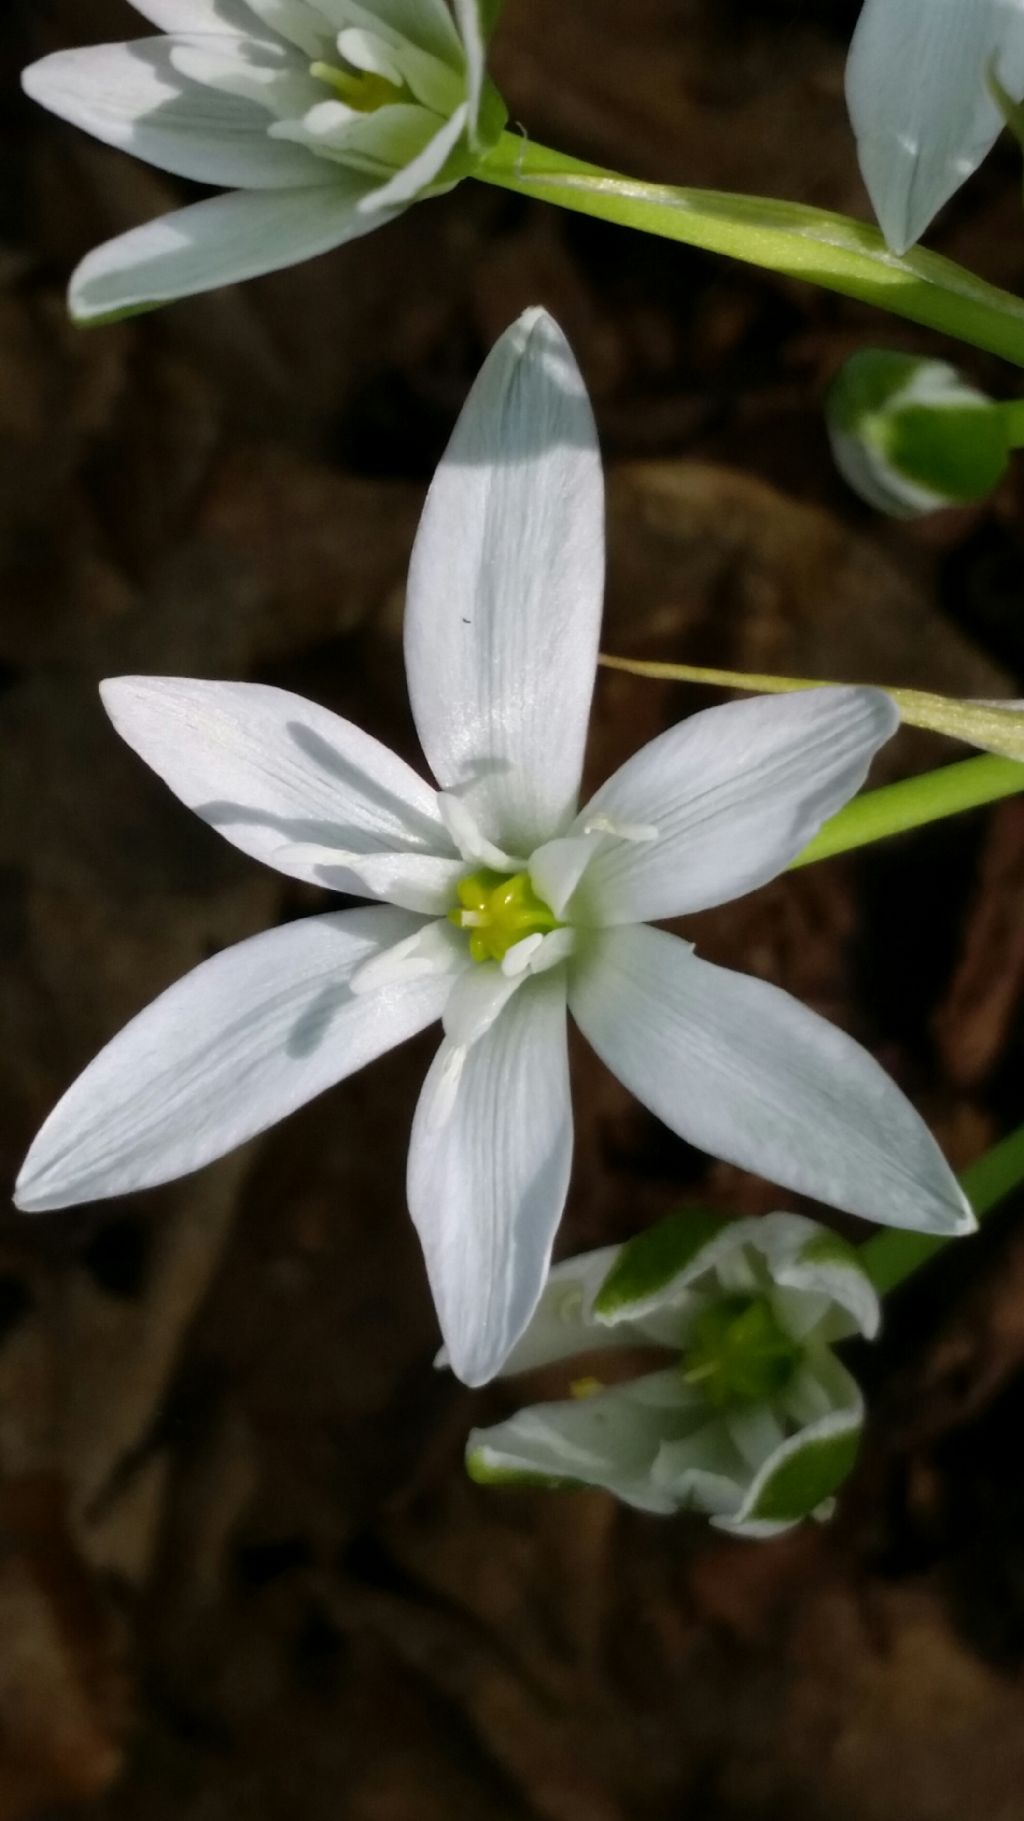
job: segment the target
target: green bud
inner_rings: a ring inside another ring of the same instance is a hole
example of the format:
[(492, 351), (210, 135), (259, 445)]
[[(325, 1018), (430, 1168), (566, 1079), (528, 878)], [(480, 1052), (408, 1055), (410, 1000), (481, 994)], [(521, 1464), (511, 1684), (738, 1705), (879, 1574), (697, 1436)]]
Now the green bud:
[(855, 354), (843, 365), (826, 398), (826, 418), (835, 461), (847, 482), (864, 501), (892, 517), (908, 518), (982, 499), (996, 486), (1006, 469), (1011, 446), (1004, 408), (973, 387), (950, 364), (871, 348)]

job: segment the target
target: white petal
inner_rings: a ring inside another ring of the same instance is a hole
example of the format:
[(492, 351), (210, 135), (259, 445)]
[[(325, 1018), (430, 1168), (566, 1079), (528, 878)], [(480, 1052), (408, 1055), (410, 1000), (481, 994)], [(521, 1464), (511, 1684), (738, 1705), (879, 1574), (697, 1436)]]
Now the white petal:
[(321, 60), (329, 56), (333, 36), (319, 0), (248, 0), (248, 5), (257, 22), (257, 29), (269, 29), (292, 43), (311, 60)]
[(26, 1159), (15, 1192), (19, 1207), (35, 1212), (142, 1189), (185, 1175), (231, 1150), (439, 1017), (449, 986), (443, 977), (422, 978), (358, 996), (351, 994), (348, 977), (370, 956), (407, 937), (417, 925), (413, 916), (396, 910), (373, 907), (293, 923), (247, 940), (205, 962), (165, 992), (115, 1037), (72, 1086), (41, 1129)]
[(469, 106), (469, 128), (471, 143), (475, 144), (486, 75), (486, 59), (487, 39), (498, 9), (490, 0), (479, 0), (454, 0), (454, 9), (466, 61), (466, 77)]
[(104, 704), (117, 731), (190, 809), (247, 854), (306, 882), (350, 889), (345, 877), (361, 854), (381, 864), (376, 872), (363, 867), (351, 888), (384, 894), (414, 886), (427, 891), (426, 910), (446, 910), (462, 867), (454, 860), (432, 789), (397, 756), (349, 722), (292, 693), (264, 685), (167, 678), (127, 677), (106, 680), (100, 687)]
[(430, 490), (412, 558), (406, 616), (406, 659), (414, 714), (429, 763), (443, 788), (472, 785), (472, 803), (488, 835), (502, 846), (527, 853), (564, 829), (575, 808), (596, 662), (604, 567), (603, 487), (595, 428), (583, 382), (561, 331), (543, 311), (529, 311), (502, 337), (480, 372)]
[(333, 181), (312, 187), (271, 192), (230, 193), (197, 203), (126, 233), (89, 253), (73, 274), (69, 295), (71, 313), (80, 322), (130, 313), (277, 270), (328, 251), (370, 231), (392, 216), (368, 216), (360, 211), (376, 180), (333, 166)]
[[(169, 45), (172, 70), (192, 87), (195, 83), (249, 102), (259, 109), (265, 128), (275, 119), (304, 113), (321, 99), (324, 86), (310, 75), (308, 62), (288, 47), (276, 48), (258, 41), (226, 36), (199, 35), (190, 37), (179, 36), (163, 41)], [(330, 181), (330, 175), (318, 167), (319, 180)], [(307, 160), (303, 168), (307, 173), (310, 167)]]
[[(602, 1488), (638, 1509), (665, 1515), (676, 1509), (676, 1499), (657, 1487), (650, 1476), (666, 1432), (672, 1433), (673, 1411), (664, 1394), (665, 1388), (675, 1392), (678, 1375), (665, 1373), (609, 1388), (589, 1397), (531, 1407), (490, 1428), (471, 1432), (467, 1446), (467, 1461), (473, 1477), (487, 1484), (534, 1478)], [(658, 1396), (648, 1395), (653, 1386)]]
[(281, 42), (276, 35), (263, 28), (246, 0), (129, 0), (135, 11), (164, 32), (229, 33), (245, 36), (260, 36), (266, 41)]
[(476, 965), (470, 964), (461, 974), (446, 1003), (443, 1020), (445, 1035), (453, 1046), (467, 1051), (487, 1033), (522, 983), (521, 976), (508, 976), (495, 963)]
[(593, 1314), (593, 1302), (621, 1249), (614, 1244), (556, 1264), (550, 1270), (540, 1300), (528, 1326), (504, 1363), (503, 1376), (524, 1372), (589, 1351), (623, 1346), (623, 1333), (598, 1322)]
[(462, 53), (458, 35), (444, 0), (350, 0), (317, 0), (320, 11), (339, 31), (351, 26), (366, 29), (392, 47), (401, 48), (404, 42), (416, 46), (455, 68), (461, 67)]
[(658, 838), (650, 841), (605, 841), (586, 871), (572, 914), (601, 925), (645, 921), (699, 911), (727, 902), (779, 875), (824, 823), (861, 787), (874, 754), (900, 723), (898, 712), (888, 697), (875, 689), (830, 688), (783, 696), (744, 700), (698, 712), (640, 749), (599, 791), (578, 819), (581, 828), (603, 815), (614, 821), (655, 824)]
[(385, 184), (395, 172), (414, 163), (432, 142), (437, 130), (437, 118), (428, 110), (413, 104), (386, 105), (369, 114), (360, 111), (335, 98), (321, 100), (298, 118), (277, 120), (270, 129), (273, 138), (295, 141), (317, 155), (320, 165), (336, 172), (343, 166), (375, 176), (378, 187), (368, 188), (362, 202), (376, 207)]
[[(524, 984), (486, 1034), (466, 1053), (445, 1041), (431, 1067), (416, 1111), (409, 1157), (409, 1206), (420, 1235), (442, 1331), (454, 1371), (468, 1384), (482, 1383), (495, 1374), (526, 1327), (540, 1296), (568, 1186), (572, 1147), (564, 979), (559, 974)], [(447, 1079), (452, 1053), (461, 1057), (453, 1096)]]
[(603, 835), (582, 835), (558, 837), (535, 850), (529, 861), (530, 880), (537, 895), (558, 918), (563, 915), (583, 875), (603, 843)]
[[(267, 189), (313, 187), (332, 178), (307, 151), (269, 137), (267, 111), (250, 99), (195, 82), (174, 66), (175, 38), (155, 38), (58, 52), (25, 69), (21, 82), (31, 98), (97, 138), (176, 175), (226, 188)], [(246, 45), (244, 56), (265, 69), (268, 58), (286, 70), (284, 53), (254, 44)], [(230, 46), (242, 42), (225, 38), (217, 41), (226, 54)]]
[(846, 76), (847, 101), (857, 141), (861, 171), (883, 234), (894, 251), (903, 252), (920, 237), (938, 210), (982, 161), (1001, 129), (1003, 119), (988, 90), (987, 75), (993, 59), (1000, 81), (1015, 97), (1024, 91), (1024, 10), (1013, 0), (866, 0), (851, 45)]
[(390, 181), (367, 195), (360, 206), (366, 211), (375, 214), (409, 203), (435, 187), (456, 180), (445, 169), (465, 131), (467, 111), (464, 103), (440, 127), (428, 144), (413, 158), (406, 162)]
[(880, 1223), (947, 1235), (972, 1231), (974, 1222), (967, 1203), (927, 1128), (895, 1084), (861, 1045), (772, 985), (705, 963), (668, 933), (641, 926), (595, 933), (575, 964), (569, 1004), (583, 1031), (608, 1068), (672, 1130), (707, 1152), (812, 1197)]

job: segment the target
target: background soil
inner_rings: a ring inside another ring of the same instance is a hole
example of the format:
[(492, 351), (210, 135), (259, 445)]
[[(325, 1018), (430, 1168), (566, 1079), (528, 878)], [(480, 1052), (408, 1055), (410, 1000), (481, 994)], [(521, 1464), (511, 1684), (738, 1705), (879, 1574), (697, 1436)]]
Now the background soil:
[[(836, 1523), (760, 1547), (726, 1541), (697, 1522), (642, 1519), (595, 1495), (489, 1494), (462, 1477), (465, 1430), (511, 1407), (518, 1390), (470, 1394), (430, 1368), (437, 1334), (402, 1193), (402, 1154), (429, 1039), (389, 1057), (221, 1166), (136, 1201), (0, 1226), (0, 1821), (478, 1821), (772, 1821), (950, 1821), (1024, 1818), (1024, 1245), (1018, 1204), (895, 1303), (884, 1343), (856, 1360), (874, 1401), (865, 1454)], [(111, 733), (95, 693), (101, 675), (133, 670), (255, 678), (307, 692), (414, 754), (398, 653), (403, 574), (425, 485), (484, 350), (524, 305), (546, 302), (571, 336), (595, 398), (611, 479), (609, 650), (990, 694), (1022, 693), (1024, 536), (1018, 475), (986, 507), (896, 528), (863, 511), (832, 473), (819, 415), (823, 388), (845, 353), (867, 341), (940, 350), (938, 340), (818, 292), (469, 186), (332, 258), (115, 328), (79, 333), (65, 321), (62, 290), (71, 263), (99, 239), (171, 204), (179, 186), (66, 130), (16, 97), (19, 64), (49, 48), (130, 34), (138, 22), (122, 0), (8, 0), (0, 41), (5, 87), (0, 176), (0, 930), (0, 1163), (9, 1182), (36, 1126), (73, 1075), (132, 1012), (203, 955), (277, 920), (320, 909), (321, 898), (245, 861), (175, 803)], [(1021, 1116), (1024, 802), (793, 876), (691, 928), (705, 952), (783, 984), (875, 1047), (962, 1165)], [(854, 0), (509, 0), (495, 61), (513, 112), (536, 137), (640, 175), (783, 195), (863, 211), (840, 89)], [(576, 1173), (563, 1250), (619, 1239), (687, 1198), (758, 1212), (780, 1196), (672, 1140), (581, 1052)], [(1019, 158), (1004, 147), (948, 212), (934, 243), (1001, 284), (1024, 290)], [(615, 676), (601, 681), (591, 754), (594, 775), (706, 696)], [(880, 779), (944, 758), (943, 744), (905, 732), (876, 768)], [(963, 364), (993, 391), (1014, 391), (1015, 374), (968, 352)]]

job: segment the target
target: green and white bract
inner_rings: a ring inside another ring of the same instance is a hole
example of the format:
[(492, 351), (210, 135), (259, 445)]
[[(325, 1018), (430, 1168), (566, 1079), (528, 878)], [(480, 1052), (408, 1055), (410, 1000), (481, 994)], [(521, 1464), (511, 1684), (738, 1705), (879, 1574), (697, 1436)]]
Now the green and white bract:
[(66, 120), (166, 171), (229, 191), (125, 234), (89, 254), (72, 277), (69, 308), (80, 322), (119, 316), (286, 266), (358, 237), (393, 218), (416, 200), (448, 190), (494, 147), (506, 122), (504, 107), (484, 68), (486, 41), (499, 9), (491, 0), (429, 0), (131, 0), (137, 10), (165, 36), (59, 52), (27, 68), (22, 79), (28, 95)]
[(865, 0), (847, 62), (846, 91), (862, 175), (883, 234), (893, 252), (904, 254), (924, 233), (935, 214), (982, 162), (1005, 123), (990, 82), (992, 73), (1014, 100), (1024, 95), (1024, 3), (1020, 0)]
[(580, 1355), (623, 1348), (669, 1349), (675, 1357), (664, 1369), (606, 1387), (598, 1375), (577, 1382), (572, 1399), (527, 1408), (494, 1427), (472, 1432), (467, 1447), (467, 1469), (481, 1484), (601, 1487), (641, 1510), (665, 1515), (684, 1509), (704, 1513), (716, 1526), (750, 1536), (772, 1536), (810, 1516), (827, 1517), (833, 1495), (853, 1466), (864, 1416), (858, 1386), (831, 1348), (854, 1333), (873, 1338), (881, 1320), (878, 1298), (852, 1247), (809, 1219), (788, 1212), (727, 1222), (715, 1214), (696, 1209), (670, 1217), (620, 1248), (606, 1248), (554, 1266), (532, 1322), (504, 1366), (506, 1376)]
[(970, 1230), (973, 1217), (930, 1132), (866, 1050), (774, 986), (712, 965), (647, 921), (713, 908), (776, 877), (856, 789), (899, 716), (880, 690), (836, 687), (715, 707), (663, 732), (577, 808), (595, 673), (604, 576), (603, 482), (588, 394), (563, 335), (542, 311), (530, 311), (504, 335), (480, 373), (429, 491), (411, 562), (405, 624), (406, 667), (414, 720), (438, 790), (355, 725), (283, 691), (259, 685), (138, 677), (105, 682), (102, 697), (117, 730), (188, 806), (242, 850), (293, 877), (385, 902), (288, 924), (208, 960), (139, 1015), (84, 1072), (40, 1131), (18, 1181), (19, 1206), (38, 1211), (154, 1185), (206, 1164), (438, 1018), (446, 1032), (417, 1104), (407, 1190), (453, 1367), (469, 1383), (492, 1377), (522, 1334), (540, 1297), (569, 1181), (572, 1146), (566, 1007), (607, 1066), (671, 1128), (704, 1149), (811, 1196), (882, 1222), (946, 1234)]
[(1005, 412), (947, 363), (883, 349), (862, 349), (847, 359), (830, 388), (826, 401), (826, 420), (835, 462), (851, 488), (870, 505), (894, 518), (910, 518), (983, 499), (998, 483), (1008, 467), (1011, 449)]

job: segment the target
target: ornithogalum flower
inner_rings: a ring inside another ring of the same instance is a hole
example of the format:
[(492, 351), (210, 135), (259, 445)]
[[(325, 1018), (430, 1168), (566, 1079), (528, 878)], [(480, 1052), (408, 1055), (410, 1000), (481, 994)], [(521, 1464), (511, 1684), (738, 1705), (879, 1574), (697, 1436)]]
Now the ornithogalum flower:
[(71, 279), (70, 308), (79, 321), (124, 314), (286, 266), (349, 241), (392, 219), (417, 199), (450, 189), (494, 145), (504, 126), (505, 110), (484, 69), (485, 47), (502, 0), (453, 0), (454, 15), (446, 0), (131, 0), (137, 11), (166, 35), (54, 53), (27, 69), (22, 80), (30, 97), (93, 135), (169, 172), (229, 191), (125, 234), (89, 254)]
[(983, 161), (1005, 122), (991, 77), (1016, 101), (1024, 92), (1024, 0), (865, 0), (851, 46), (846, 75), (847, 102), (856, 137), (861, 171), (882, 232), (893, 251), (903, 253), (920, 238), (938, 210)]
[(716, 1526), (750, 1536), (771, 1536), (810, 1516), (827, 1516), (832, 1496), (853, 1465), (864, 1415), (860, 1388), (832, 1351), (834, 1343), (856, 1333), (873, 1338), (880, 1320), (878, 1297), (853, 1248), (812, 1221), (789, 1212), (727, 1222), (715, 1214), (695, 1209), (674, 1215), (622, 1247), (604, 1248), (555, 1266), (531, 1323), (505, 1365), (507, 1375), (600, 1351), (658, 1348), (674, 1356), (658, 1371), (606, 1384), (598, 1359), (592, 1376), (576, 1381), (571, 1399), (526, 1408), (494, 1427), (472, 1432), (466, 1449), (469, 1472), (482, 1483), (602, 1487), (640, 1510), (666, 1514), (685, 1509), (705, 1513)]
[(773, 986), (698, 960), (690, 944), (645, 922), (716, 906), (775, 877), (856, 788), (899, 716), (876, 689), (833, 688), (732, 704), (700, 713), (646, 745), (576, 813), (595, 668), (604, 571), (603, 487), (595, 429), (583, 382), (560, 330), (542, 311), (530, 311), (504, 336), (482, 368), (430, 490), (411, 561), (405, 627), (407, 678), (418, 732), (439, 791), (353, 724), (282, 691), (257, 685), (136, 677), (105, 682), (102, 697), (117, 729), (187, 805), (243, 850), (292, 876), (386, 902), (289, 924), (208, 960), (133, 1021), (80, 1076), (36, 1138), (17, 1187), (21, 1207), (43, 1210), (162, 1182), (205, 1164), (439, 1017), (446, 1032), (419, 1099), (411, 1141), (407, 1190), (454, 1369), (470, 1383), (491, 1377), (523, 1331), (539, 1298), (568, 1184), (572, 1145), (566, 1005), (599, 1055), (658, 1116), (697, 1145), (803, 1192), (883, 1222), (953, 1234), (973, 1219), (925, 1124), (865, 1049)]

